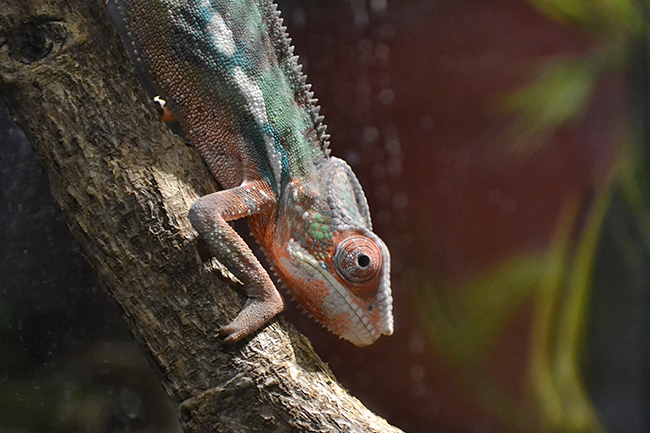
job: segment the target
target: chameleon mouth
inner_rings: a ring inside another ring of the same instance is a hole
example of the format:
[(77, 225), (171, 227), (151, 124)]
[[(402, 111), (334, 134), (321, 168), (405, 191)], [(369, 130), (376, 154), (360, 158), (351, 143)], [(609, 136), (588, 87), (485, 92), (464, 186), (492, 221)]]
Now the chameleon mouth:
[[(329, 294), (323, 302), (322, 310), (335, 325), (337, 316), (344, 315), (350, 318), (352, 323), (344, 332), (336, 332), (333, 326), (324, 325), (331, 331), (358, 346), (366, 346), (371, 344), (383, 334), (392, 334), (392, 315), (390, 309), (384, 306), (391, 301), (384, 296), (373, 303), (373, 309), (378, 308), (383, 321), (387, 321), (390, 325), (383, 330), (373, 324), (364, 310), (357, 306), (347, 289), (338, 282), (330, 273), (325, 263), (317, 260), (294, 239), (289, 239), (288, 250), (292, 258), (299, 261), (305, 265), (301, 270), (310, 274), (309, 279), (323, 282), (329, 288)], [(391, 317), (386, 320), (386, 314)]]

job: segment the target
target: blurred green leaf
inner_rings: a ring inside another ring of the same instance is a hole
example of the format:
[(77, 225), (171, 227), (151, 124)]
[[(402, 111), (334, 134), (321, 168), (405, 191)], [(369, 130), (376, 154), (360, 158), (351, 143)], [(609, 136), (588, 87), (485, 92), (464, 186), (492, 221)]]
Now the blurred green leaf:
[(545, 60), (529, 85), (505, 95), (500, 102), (504, 111), (518, 117), (507, 141), (512, 149), (529, 153), (549, 141), (557, 130), (567, 124), (581, 119), (586, 112), (598, 80), (608, 73), (630, 68), (632, 51), (636, 41), (646, 36), (648, 28), (642, 4), (631, 0), (527, 0), (534, 6), (549, 17), (559, 21), (576, 24), (588, 29), (595, 39), (594, 49), (581, 57)]
[(432, 279), (420, 281), (419, 293), (422, 300), (421, 315), (430, 335), (456, 363), (466, 366), (480, 364), (485, 353), (495, 343), (500, 332), (517, 311), (522, 301), (533, 294), (544, 271), (545, 262), (542, 256), (530, 256), (511, 260), (494, 269), (487, 275), (469, 282), (451, 292), (445, 292), (436, 287)]
[(513, 147), (520, 150), (529, 150), (550, 139), (557, 129), (563, 125), (581, 117), (585, 111), (593, 93), (594, 87), (602, 69), (602, 63), (601, 59), (587, 58), (584, 59), (556, 60), (548, 63), (543, 67), (534, 81), (528, 86), (505, 95), (501, 101), (503, 109), (507, 112), (516, 115), (518, 119), (511, 134), (510, 142)]
[(636, 2), (631, 0), (528, 0), (531, 4), (550, 17), (559, 21), (575, 23), (585, 27), (598, 35), (616, 39), (627, 38), (642, 31), (645, 27), (643, 15)]

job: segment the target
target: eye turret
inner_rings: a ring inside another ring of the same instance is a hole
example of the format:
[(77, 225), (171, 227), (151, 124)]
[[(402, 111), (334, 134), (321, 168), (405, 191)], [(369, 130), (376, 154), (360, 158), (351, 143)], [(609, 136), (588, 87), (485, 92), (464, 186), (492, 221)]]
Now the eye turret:
[(379, 272), (382, 266), (382, 255), (379, 246), (371, 239), (361, 236), (352, 236), (339, 243), (333, 260), (337, 273), (345, 280), (355, 284), (362, 284), (373, 279)]

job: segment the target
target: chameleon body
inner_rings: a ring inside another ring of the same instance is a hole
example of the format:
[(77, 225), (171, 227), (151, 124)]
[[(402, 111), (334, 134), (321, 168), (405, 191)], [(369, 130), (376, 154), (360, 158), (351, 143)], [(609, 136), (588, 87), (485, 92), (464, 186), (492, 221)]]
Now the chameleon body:
[(270, 0), (116, 0), (136, 49), (149, 75), (224, 190), (199, 198), (189, 210), (190, 221), (216, 258), (244, 284), (248, 298), (240, 314), (219, 332), (227, 342), (237, 341), (251, 334), (283, 309), (283, 301), (268, 274), (242, 239), (227, 222), (248, 216), (251, 231), (267, 256), (274, 271), (307, 311), (333, 333), (359, 346), (371, 345), (381, 334), (392, 335), (393, 327), (389, 251), (380, 238), (372, 232), (369, 211), (362, 189), (348, 165), (342, 160), (329, 156), (328, 139), (316, 102), (298, 63), (276, 7)]

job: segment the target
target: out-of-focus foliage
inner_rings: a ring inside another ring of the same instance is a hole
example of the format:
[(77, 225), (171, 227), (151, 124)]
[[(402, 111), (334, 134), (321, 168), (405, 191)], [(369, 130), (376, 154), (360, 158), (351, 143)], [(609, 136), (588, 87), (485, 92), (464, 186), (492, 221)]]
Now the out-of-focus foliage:
[(554, 19), (571, 24), (578, 24), (593, 32), (600, 38), (625, 39), (634, 35), (638, 36), (645, 31), (646, 25), (643, 12), (640, 8), (644, 3), (631, 0), (527, 0), (541, 11)]
[[(647, 29), (644, 10), (640, 7), (641, 3), (625, 0), (528, 0), (537, 8), (548, 16), (571, 25), (583, 26), (599, 41), (600, 47), (588, 55), (577, 57), (544, 59), (534, 68), (536, 76), (530, 84), (514, 91), (503, 98), (502, 104), (506, 111), (519, 116), (520, 120), (510, 138), (514, 147), (529, 151), (548, 141), (555, 131), (563, 125), (581, 118), (587, 108), (599, 79), (609, 72), (629, 69), (633, 60), (633, 49), (639, 39), (645, 37)], [(527, 145), (532, 149), (524, 149)]]
[(519, 116), (510, 135), (509, 147), (524, 154), (535, 150), (541, 145), (548, 142), (559, 127), (580, 118), (588, 106), (597, 81), (609, 64), (609, 57), (606, 55), (590, 57), (583, 59), (551, 59), (540, 64), (538, 75), (530, 85), (506, 95), (501, 102), (506, 111)]
[[(633, 106), (613, 137), (606, 168), (593, 177), (591, 191), (579, 191), (568, 197), (556, 220), (554, 236), (545, 249), (511, 256), (467, 282), (441, 291), (432, 278), (420, 279), (421, 314), (434, 343), (464, 376), (467, 384), (498, 417), (514, 431), (573, 432), (605, 432), (587, 391), (581, 369), (581, 360), (587, 328), (587, 315), (599, 242), (612, 205), (612, 195), (620, 195), (625, 201), (625, 211), (637, 225), (646, 260), (650, 249), (650, 220), (646, 153), (648, 137), (643, 136), (643, 126), (633, 120), (641, 115), (647, 123), (647, 111)], [(504, 158), (519, 157), (523, 161), (553, 142), (558, 131), (569, 124), (579, 123), (589, 110), (599, 85), (612, 74), (623, 74), (632, 77), (638, 62), (645, 63), (644, 59), (637, 58), (639, 45), (646, 46), (647, 30), (646, 11), (647, 3), (628, 0), (528, 0), (540, 11), (555, 20), (582, 28), (597, 41), (593, 50), (578, 55), (535, 59), (531, 81), (505, 95), (498, 103), (500, 110), (515, 118), (511, 131), (501, 150)], [(530, 332), (524, 397), (515, 398), (492, 379), (489, 370), (490, 361), (507, 328), (522, 311), (529, 311)], [(531, 427), (535, 418), (539, 420), (537, 427)]]

